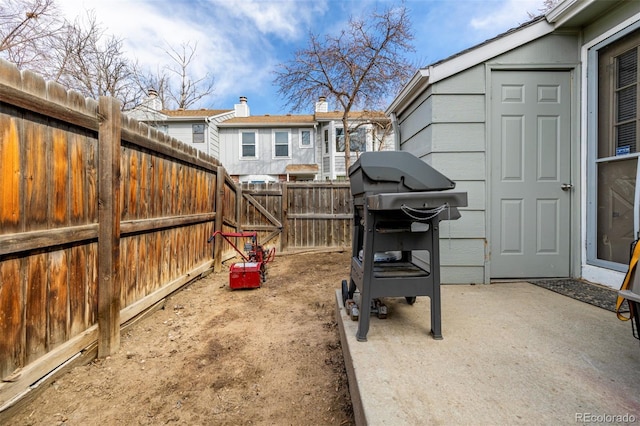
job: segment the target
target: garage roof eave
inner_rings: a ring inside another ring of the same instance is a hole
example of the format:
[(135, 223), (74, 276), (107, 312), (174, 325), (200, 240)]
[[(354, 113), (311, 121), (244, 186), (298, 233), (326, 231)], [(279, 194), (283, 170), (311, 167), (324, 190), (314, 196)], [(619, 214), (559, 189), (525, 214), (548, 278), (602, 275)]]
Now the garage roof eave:
[(389, 116), (393, 113), (399, 112), (427, 87), (429, 83), (429, 68), (420, 68), (403, 88), (400, 92), (394, 99), (385, 111), (385, 115)]
[(541, 17), (533, 21), (516, 28), (485, 42), (423, 68), (419, 70), (385, 111), (388, 115), (401, 113), (418, 95), (431, 85), (489, 60), (548, 34), (554, 32), (554, 26)]

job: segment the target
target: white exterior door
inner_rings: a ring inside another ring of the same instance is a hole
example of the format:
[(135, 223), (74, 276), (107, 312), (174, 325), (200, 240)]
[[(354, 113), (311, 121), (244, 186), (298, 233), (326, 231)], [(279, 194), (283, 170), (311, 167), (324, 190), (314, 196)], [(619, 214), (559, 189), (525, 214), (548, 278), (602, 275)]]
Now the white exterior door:
[(491, 188), (490, 277), (496, 278), (568, 277), (570, 272), (570, 201), (572, 192), (570, 166), (571, 131), (570, 127), (571, 105), (571, 76), (569, 72), (541, 71), (493, 71), (492, 75), (491, 110)]

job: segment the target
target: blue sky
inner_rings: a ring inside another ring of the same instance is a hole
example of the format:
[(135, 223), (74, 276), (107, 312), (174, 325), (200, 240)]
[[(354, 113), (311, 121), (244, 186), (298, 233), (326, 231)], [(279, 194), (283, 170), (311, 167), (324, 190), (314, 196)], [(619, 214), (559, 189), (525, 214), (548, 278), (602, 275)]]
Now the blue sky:
[[(58, 6), (69, 20), (73, 20), (85, 10), (93, 10), (107, 34), (112, 34), (124, 40), (124, 50), (142, 65), (155, 69), (163, 64), (166, 43), (176, 46), (185, 42), (197, 43), (198, 58), (192, 73), (202, 75), (210, 71), (216, 79), (214, 94), (198, 107), (221, 109), (231, 109), (241, 96), (247, 96), (252, 115), (289, 113), (273, 84), (275, 65), (288, 61), (296, 50), (306, 46), (310, 32), (317, 34), (334, 33), (344, 27), (350, 16), (356, 17), (377, 5), (381, 7), (400, 2), (391, 0), (128, 0), (56, 0)], [(538, 14), (544, 0), (408, 0), (404, 3), (410, 11), (416, 51), (410, 59), (423, 66), (441, 59), (481, 42), (528, 20), (528, 13)]]

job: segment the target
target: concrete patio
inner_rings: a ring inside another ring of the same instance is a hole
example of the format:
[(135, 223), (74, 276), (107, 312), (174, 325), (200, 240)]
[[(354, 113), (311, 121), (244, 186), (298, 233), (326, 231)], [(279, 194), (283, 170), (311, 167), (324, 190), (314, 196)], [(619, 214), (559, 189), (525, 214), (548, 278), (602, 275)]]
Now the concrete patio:
[(336, 291), (336, 309), (357, 425), (564, 424), (588, 423), (625, 424), (640, 421), (640, 344), (632, 335), (631, 323), (619, 321), (614, 313), (524, 282), (484, 285), (442, 285), (442, 340), (434, 340), (430, 335), (429, 298), (420, 296), (412, 307), (401, 298), (384, 298), (390, 312), (384, 321), (372, 316), (367, 342), (358, 342), (355, 336), (358, 323), (351, 320), (342, 305), (341, 290)]

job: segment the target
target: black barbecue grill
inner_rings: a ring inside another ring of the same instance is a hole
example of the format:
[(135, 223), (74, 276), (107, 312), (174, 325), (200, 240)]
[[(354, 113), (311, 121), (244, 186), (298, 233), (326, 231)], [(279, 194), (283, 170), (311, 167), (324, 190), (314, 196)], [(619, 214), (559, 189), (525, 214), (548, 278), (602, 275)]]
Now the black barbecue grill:
[[(405, 297), (409, 304), (413, 304), (418, 296), (429, 296), (431, 309), (431, 333), (435, 339), (441, 339), (439, 224), (440, 220), (454, 220), (461, 217), (457, 207), (467, 206), (467, 194), (463, 192), (452, 192), (456, 184), (424, 162), (408, 152), (364, 152), (349, 170), (350, 183), (354, 209), (351, 272), (349, 285), (343, 281), (342, 296), (346, 306), (351, 304), (356, 290), (360, 291), (360, 305), (356, 337), (358, 341), (366, 341), (372, 309), (380, 315), (381, 297)], [(414, 256), (420, 250), (421, 256)]]

